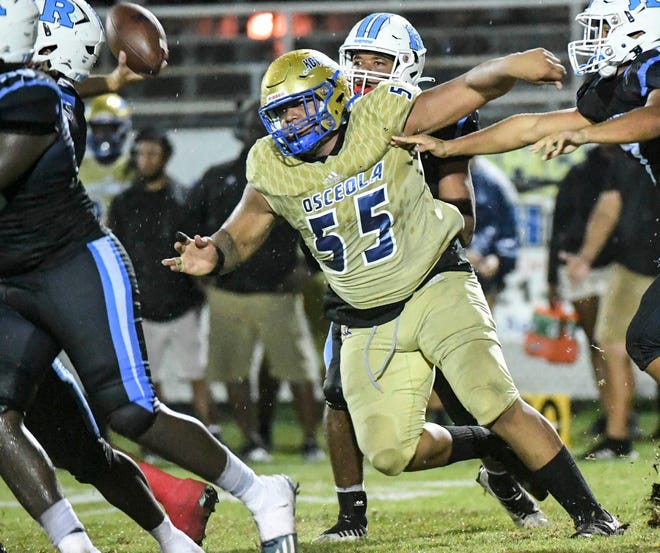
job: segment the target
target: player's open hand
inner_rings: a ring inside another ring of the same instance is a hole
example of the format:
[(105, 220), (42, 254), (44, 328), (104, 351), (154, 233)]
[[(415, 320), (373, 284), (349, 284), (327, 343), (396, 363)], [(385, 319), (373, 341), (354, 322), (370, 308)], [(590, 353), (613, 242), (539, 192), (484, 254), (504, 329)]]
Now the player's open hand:
[(563, 132), (554, 133), (543, 138), (530, 146), (530, 150), (535, 153), (542, 152), (544, 160), (552, 159), (564, 154), (569, 154), (573, 152), (580, 146), (586, 143), (586, 138), (581, 131), (561, 131)]
[(551, 84), (560, 90), (562, 86), (561, 80), (566, 76), (566, 70), (556, 55), (549, 51), (543, 48), (536, 48), (530, 50), (510, 55), (511, 71), (512, 76), (534, 84)]
[(391, 143), (392, 146), (402, 148), (416, 153), (429, 152), (433, 155), (441, 158), (449, 156), (446, 145), (446, 141), (441, 140), (425, 134), (417, 134), (408, 136), (392, 136)]
[[(125, 51), (121, 50), (118, 55), (117, 60), (117, 65), (113, 71), (109, 75), (111, 89), (117, 91), (124, 87), (127, 84), (132, 82), (144, 80), (147, 76), (147, 75), (134, 72), (127, 66), (127, 56)], [(165, 59), (161, 65), (161, 71), (164, 70), (167, 65), (167, 61)]]
[(177, 240), (174, 245), (174, 249), (179, 253), (178, 257), (162, 259), (161, 263), (172, 271), (198, 276), (209, 274), (215, 267), (218, 261), (218, 256), (211, 237), (196, 235), (192, 239), (181, 232), (177, 232)]
[(126, 52), (122, 50), (119, 53), (117, 59), (117, 65), (113, 71), (109, 74), (109, 78), (111, 81), (111, 88), (114, 90), (119, 90), (127, 84), (131, 82), (143, 80), (144, 76), (133, 71), (128, 67), (126, 62), (127, 58)]

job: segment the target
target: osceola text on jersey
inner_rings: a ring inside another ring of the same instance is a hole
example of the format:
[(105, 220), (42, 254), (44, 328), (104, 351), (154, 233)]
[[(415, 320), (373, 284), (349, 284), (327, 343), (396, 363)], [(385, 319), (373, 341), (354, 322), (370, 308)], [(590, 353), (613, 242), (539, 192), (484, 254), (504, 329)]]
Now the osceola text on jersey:
[(329, 207), (333, 204), (353, 195), (358, 191), (373, 183), (383, 179), (384, 162), (380, 161), (372, 169), (369, 177), (366, 177), (366, 172), (362, 172), (343, 181), (333, 185), (320, 192), (305, 198), (302, 201), (302, 207), (306, 213), (312, 213), (320, 209)]

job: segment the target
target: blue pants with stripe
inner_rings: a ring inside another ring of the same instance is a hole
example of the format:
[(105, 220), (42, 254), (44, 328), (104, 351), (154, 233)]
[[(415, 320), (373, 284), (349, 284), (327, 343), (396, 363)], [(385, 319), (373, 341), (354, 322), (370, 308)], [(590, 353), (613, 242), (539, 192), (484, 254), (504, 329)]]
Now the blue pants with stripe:
[(108, 235), (82, 246), (75, 254), (44, 269), (17, 276), (0, 279), (0, 405), (26, 411), (59, 350), (64, 350), (72, 361), (86, 392), (90, 406), (100, 426), (105, 426), (113, 412), (129, 404), (150, 414), (156, 412), (158, 405), (151, 382), (141, 324), (138, 292), (133, 269), (128, 256), (117, 239)]

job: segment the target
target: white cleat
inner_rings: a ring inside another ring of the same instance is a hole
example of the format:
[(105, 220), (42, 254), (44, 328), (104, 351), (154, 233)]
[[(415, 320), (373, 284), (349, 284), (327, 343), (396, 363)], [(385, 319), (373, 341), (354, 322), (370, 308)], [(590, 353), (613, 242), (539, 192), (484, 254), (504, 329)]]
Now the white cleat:
[(264, 485), (267, 501), (264, 505), (253, 517), (258, 528), (261, 542), (262, 553), (297, 553), (298, 547), (295, 519), (296, 496), (298, 492), (298, 488), (287, 475), (259, 476)]
[(485, 491), (496, 499), (506, 511), (517, 527), (527, 529), (549, 527), (549, 522), (546, 516), (531, 496), (521, 487), (518, 493), (509, 498), (502, 498), (495, 494), (488, 481), (488, 473), (485, 468), (480, 466), (477, 481)]
[(73, 532), (63, 537), (57, 545), (57, 549), (62, 553), (101, 553), (92, 543), (86, 533), (82, 532)]
[(172, 527), (172, 534), (169, 538), (166, 543), (159, 543), (161, 553), (204, 553), (204, 550), (199, 546), (188, 536), (185, 533), (173, 526)]

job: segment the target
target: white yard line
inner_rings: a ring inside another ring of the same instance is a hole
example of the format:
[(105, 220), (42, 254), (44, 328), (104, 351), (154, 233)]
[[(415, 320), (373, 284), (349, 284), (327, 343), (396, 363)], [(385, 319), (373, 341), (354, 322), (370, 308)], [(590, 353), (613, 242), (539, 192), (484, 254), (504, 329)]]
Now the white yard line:
[[(475, 480), (438, 480), (440, 481), (408, 482), (398, 490), (383, 486), (374, 486), (368, 487), (369, 501), (387, 500), (388, 502), (395, 501), (405, 501), (427, 497), (435, 497), (442, 494), (442, 489), (455, 488), (471, 488), (477, 486)], [(73, 505), (88, 505), (105, 503), (104, 499), (100, 493), (94, 490), (75, 494), (65, 488), (64, 493)], [(322, 504), (336, 502), (336, 495), (305, 493), (304, 487), (298, 498), (298, 503)], [(110, 506), (93, 510), (85, 511), (85, 514), (105, 514), (116, 510)], [(20, 508), (19, 504), (14, 501), (0, 501), (0, 508)], [(221, 492), (221, 501), (238, 501), (227, 493)]]

